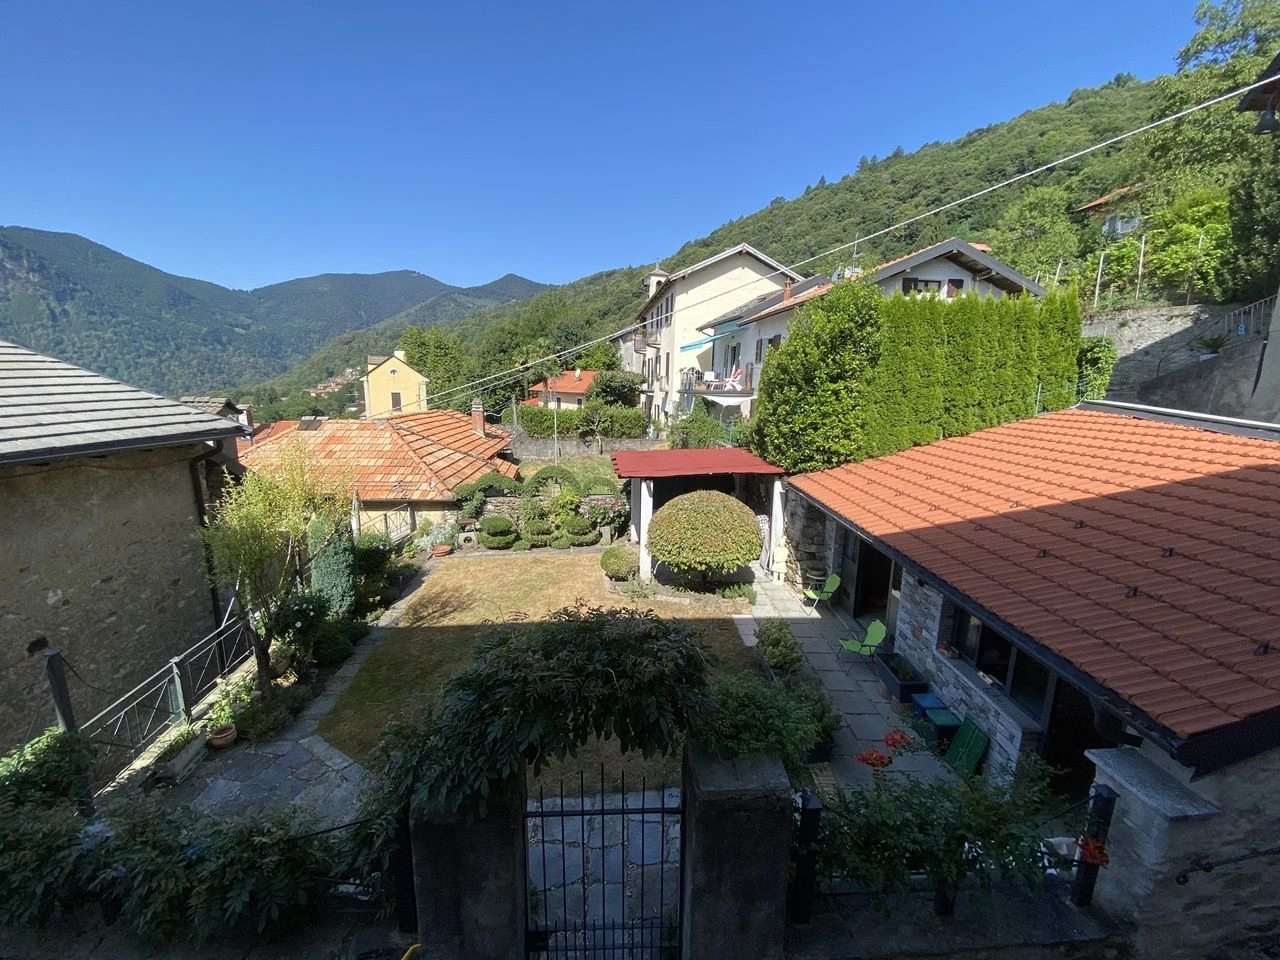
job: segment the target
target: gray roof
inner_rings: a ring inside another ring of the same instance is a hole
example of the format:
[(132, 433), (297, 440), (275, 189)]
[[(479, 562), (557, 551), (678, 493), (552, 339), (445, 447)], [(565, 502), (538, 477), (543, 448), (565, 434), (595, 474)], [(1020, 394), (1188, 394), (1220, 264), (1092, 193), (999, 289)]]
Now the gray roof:
[(871, 279), (876, 283), (913, 269), (936, 258), (949, 259), (973, 273), (978, 279), (986, 281), (1008, 293), (1026, 293), (1036, 296), (1043, 296), (1046, 292), (1045, 288), (1022, 275), (1011, 267), (982, 250), (956, 237), (952, 237), (928, 247), (880, 265), (875, 271)]
[(791, 285), (790, 290), (778, 290), (759, 296), (722, 314), (708, 323), (701, 325), (700, 330), (717, 327), (735, 319), (741, 321), (742, 325), (752, 322), (758, 317), (794, 297), (831, 282), (830, 278), (824, 275), (818, 275), (800, 281)]
[(135, 449), (217, 440), (243, 432), (235, 422), (147, 392), (0, 339), (0, 465), (37, 462)]
[(222, 411), (229, 408), (234, 412), (242, 412), (243, 408), (226, 397), (216, 397), (196, 395), (184, 395), (179, 398), (182, 404), (193, 407), (204, 412), (216, 414), (222, 416), (227, 416)]

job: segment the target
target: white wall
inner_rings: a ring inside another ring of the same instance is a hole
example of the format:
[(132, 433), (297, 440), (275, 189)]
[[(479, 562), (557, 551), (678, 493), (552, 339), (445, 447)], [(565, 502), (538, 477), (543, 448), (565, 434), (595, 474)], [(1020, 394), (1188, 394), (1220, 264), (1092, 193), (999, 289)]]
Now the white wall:
[(946, 280), (951, 279), (960, 279), (964, 281), (964, 293), (970, 293), (976, 290), (980, 295), (1000, 297), (1004, 295), (1003, 291), (984, 280), (975, 282), (973, 273), (957, 264), (942, 257), (938, 257), (912, 269), (896, 274), (878, 283), (878, 286), (886, 296), (902, 292), (902, 279), (909, 278), (940, 281), (942, 286), (940, 295), (946, 298)]

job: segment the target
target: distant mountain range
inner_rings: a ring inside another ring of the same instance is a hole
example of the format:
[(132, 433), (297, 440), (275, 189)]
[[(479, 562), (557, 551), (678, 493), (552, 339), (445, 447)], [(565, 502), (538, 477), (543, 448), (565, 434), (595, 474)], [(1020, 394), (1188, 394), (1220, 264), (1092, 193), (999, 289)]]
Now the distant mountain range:
[(398, 326), (453, 321), (475, 311), (525, 299), (547, 287), (512, 273), (486, 285), (462, 288), (410, 270), (371, 274), (330, 274), (296, 279), (248, 291), (234, 290), (204, 281), (169, 274), (77, 235), (12, 226), (0, 228), (0, 337), (142, 387), (169, 395), (224, 389), (277, 376), (335, 337), (362, 333), (396, 317)]

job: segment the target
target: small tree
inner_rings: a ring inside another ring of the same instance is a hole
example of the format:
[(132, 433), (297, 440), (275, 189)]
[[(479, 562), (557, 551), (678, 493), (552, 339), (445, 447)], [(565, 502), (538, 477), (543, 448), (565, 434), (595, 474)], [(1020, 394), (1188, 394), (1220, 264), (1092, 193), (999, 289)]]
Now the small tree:
[(669, 445), (673, 448), (711, 448), (723, 445), (727, 442), (727, 432), (724, 424), (711, 416), (702, 397), (694, 400), (693, 408), (687, 412), (679, 411), (672, 419), (668, 427)]
[(745, 504), (726, 494), (714, 491), (695, 491), (675, 498), (660, 508), (651, 518), (647, 535), (648, 548), (654, 559), (682, 575), (700, 575), (705, 583), (711, 576), (731, 573), (759, 557), (763, 544), (760, 528), (755, 516)]
[(603, 452), (603, 438), (609, 434), (613, 409), (598, 397), (590, 397), (579, 410), (580, 418), (577, 428), (580, 436), (594, 440), (598, 452)]
[(326, 516), (313, 520), (307, 534), (312, 555), (311, 566), (311, 586), (313, 591), (325, 598), (330, 614), (337, 619), (346, 619), (356, 606), (355, 548), (349, 524), (345, 522), (334, 523), (330, 517)]
[(602, 370), (597, 372), (593, 381), (587, 392), (588, 400), (597, 398), (607, 405), (633, 407), (639, 405), (640, 391), (645, 381), (643, 375), (622, 371)]
[(300, 440), (285, 445), (274, 463), (249, 472), (239, 485), (229, 485), (213, 512), (213, 520), (201, 535), (212, 556), (217, 584), (235, 589), (258, 622), (254, 645), (259, 689), (266, 694), (270, 688), (270, 647), (283, 628), (278, 622), (280, 609), (289, 594), (310, 523), (323, 518), (336, 527), (349, 509), (349, 483), (321, 474)]

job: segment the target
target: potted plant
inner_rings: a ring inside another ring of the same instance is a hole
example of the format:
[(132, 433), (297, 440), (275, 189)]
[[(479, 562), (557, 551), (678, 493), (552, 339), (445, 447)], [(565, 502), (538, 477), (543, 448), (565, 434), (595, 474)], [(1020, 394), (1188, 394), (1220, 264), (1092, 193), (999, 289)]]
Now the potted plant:
[(211, 707), (206, 721), (209, 747), (216, 750), (226, 749), (236, 742), (238, 733), (234, 722), (235, 718), (233, 706), (228, 698), (220, 697)]
[(1223, 348), (1229, 344), (1231, 339), (1228, 335), (1221, 333), (1215, 333), (1199, 336), (1192, 344), (1204, 350), (1199, 359), (1203, 361), (1211, 359), (1217, 356)]
[(906, 659), (897, 653), (881, 651), (873, 655), (873, 668), (894, 701), (903, 704), (910, 703), (912, 695), (927, 692), (929, 685)]

